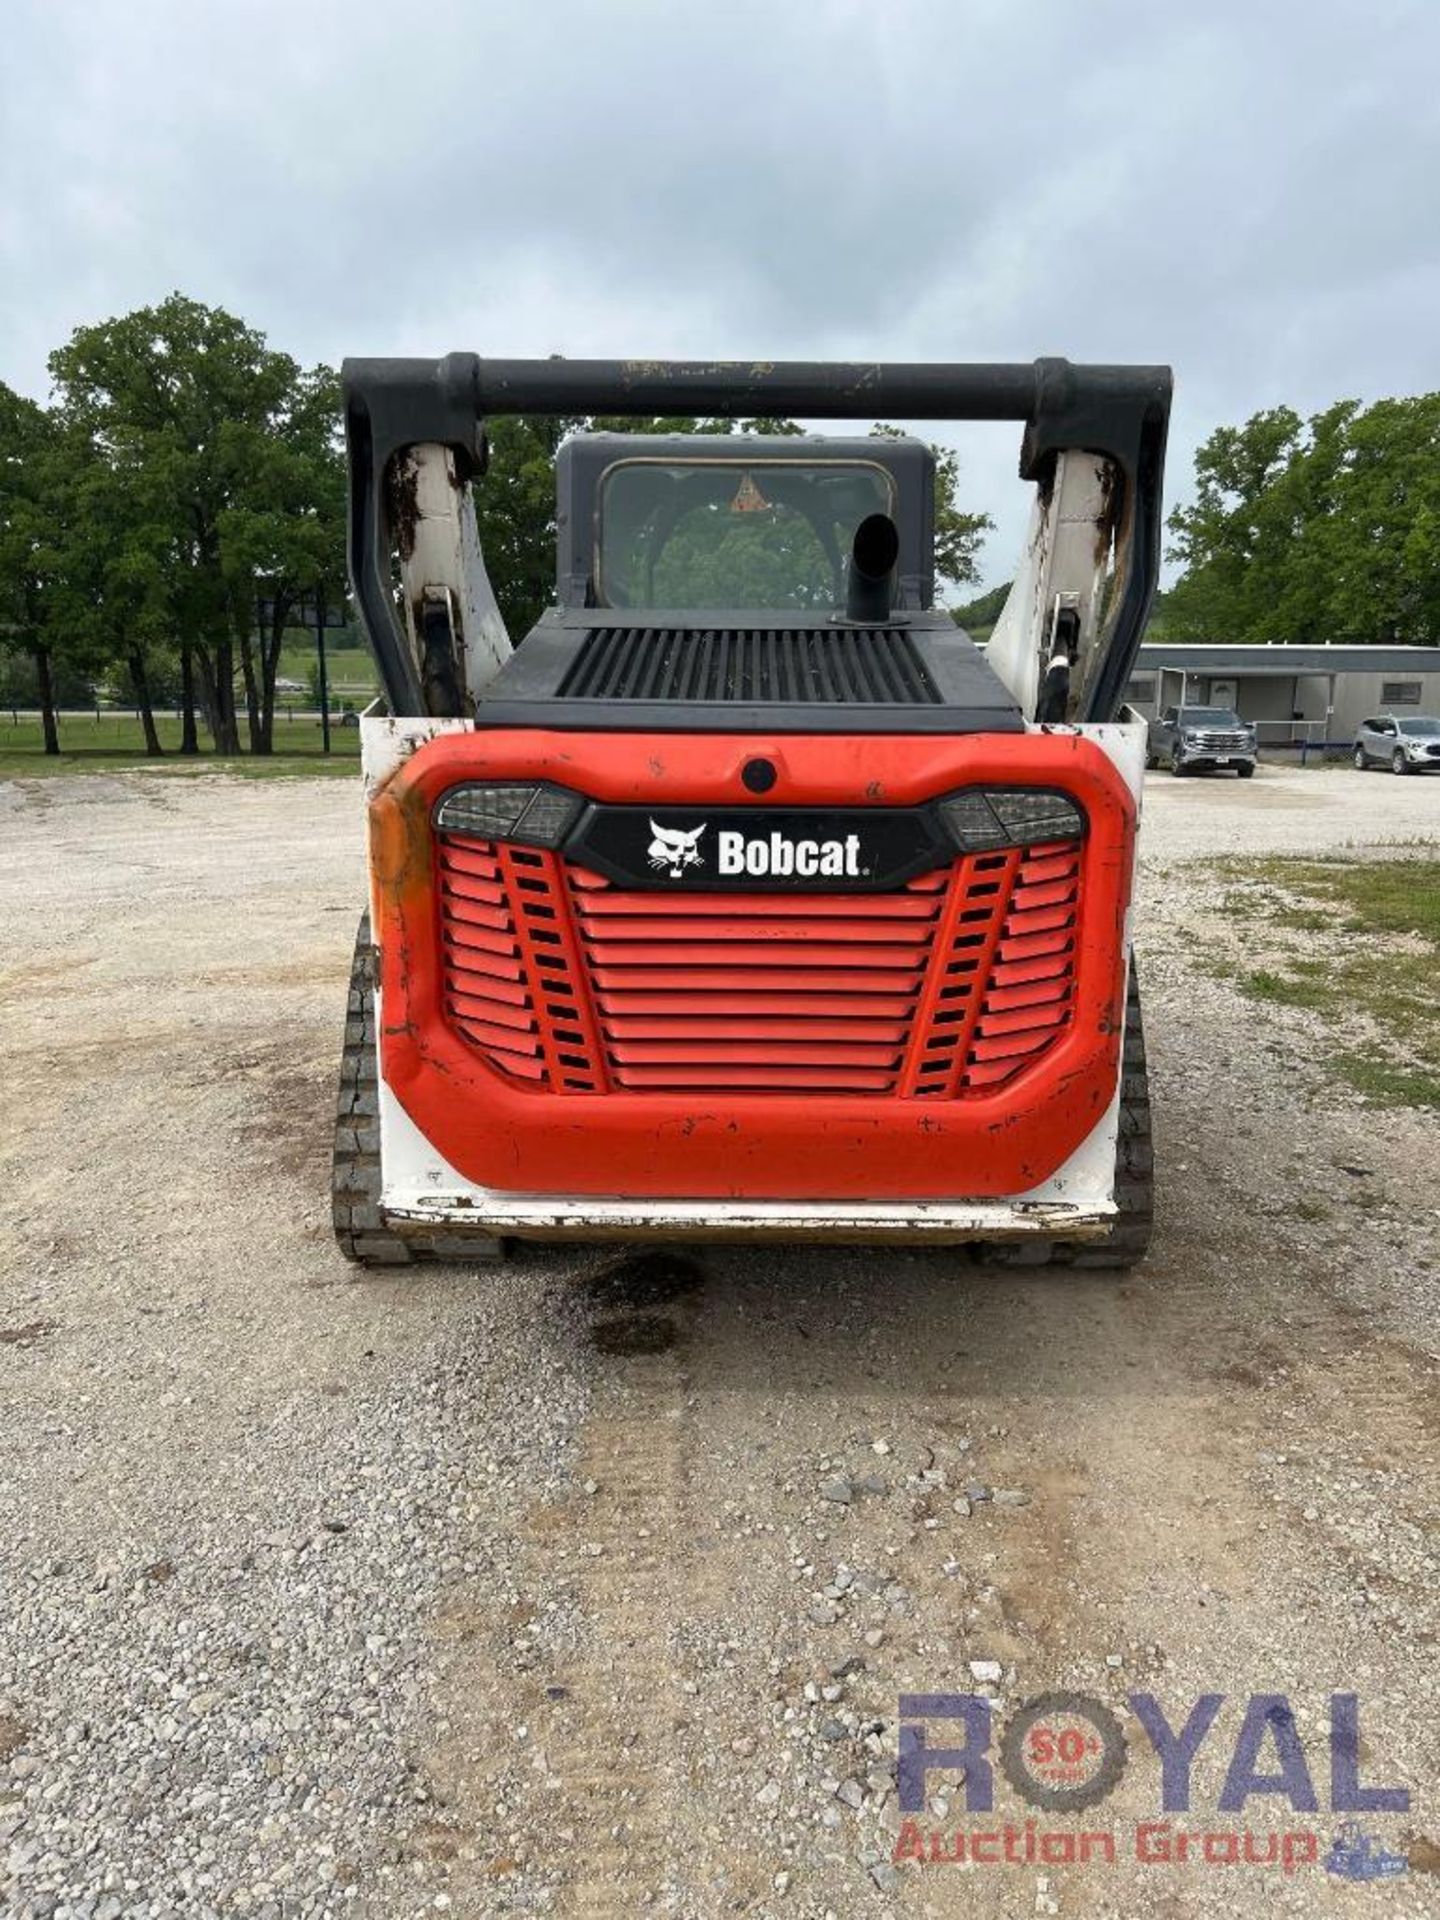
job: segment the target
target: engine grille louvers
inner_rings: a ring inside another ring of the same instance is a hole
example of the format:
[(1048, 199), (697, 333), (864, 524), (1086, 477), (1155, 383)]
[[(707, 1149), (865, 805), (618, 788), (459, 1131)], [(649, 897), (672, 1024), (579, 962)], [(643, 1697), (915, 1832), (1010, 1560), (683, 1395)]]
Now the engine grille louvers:
[(446, 834), (440, 841), (440, 908), (447, 1018), (492, 1066), (533, 1089), (569, 1093), (715, 1091), (887, 1095), (923, 1100), (962, 1099), (994, 1091), (1041, 1059), (1074, 1017), (1081, 854), (1079, 841), (970, 855), (887, 894), (629, 892), (553, 853)]
[(895, 626), (788, 629), (668, 629), (613, 625), (592, 628), (560, 686), (559, 697), (601, 700), (904, 706), (941, 704), (942, 697), (908, 631)]

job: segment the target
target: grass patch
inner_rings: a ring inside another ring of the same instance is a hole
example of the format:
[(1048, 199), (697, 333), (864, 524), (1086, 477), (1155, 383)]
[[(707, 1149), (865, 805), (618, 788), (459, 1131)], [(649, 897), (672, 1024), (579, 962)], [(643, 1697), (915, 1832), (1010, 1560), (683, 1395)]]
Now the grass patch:
[(1334, 924), (1332, 916), (1319, 909), (1299, 907), (1277, 907), (1270, 916), (1274, 924), (1297, 931), (1314, 932), (1324, 931)]
[[(1299, 1009), (1321, 1016), (1335, 1031), (1325, 1058), (1329, 1072), (1375, 1105), (1440, 1106), (1440, 858), (1305, 859), (1273, 857), (1259, 860), (1228, 859), (1217, 864), (1224, 876), (1238, 884), (1225, 898), (1226, 917), (1244, 922), (1244, 943), (1253, 947), (1259, 922), (1282, 935), (1264, 966), (1215, 965), (1211, 971), (1231, 974), (1241, 992), (1257, 1002)], [(1237, 914), (1231, 910), (1237, 895), (1247, 903)]]
[(1440, 950), (1440, 858), (1354, 860), (1337, 857), (1320, 861), (1274, 856), (1257, 860), (1229, 859), (1219, 864), (1227, 876), (1252, 883), (1267, 883), (1290, 894), (1298, 894), (1337, 911), (1332, 916), (1293, 901), (1275, 902), (1269, 909), (1272, 918), (1284, 913), (1304, 916), (1309, 925), (1330, 926), (1341, 913), (1355, 930), (1419, 935)]
[(277, 714), (274, 729), (275, 752), (269, 756), (220, 756), (205, 750), (199, 756), (182, 758), (178, 752), (182, 723), (173, 715), (157, 716), (157, 732), (166, 751), (158, 760), (145, 754), (140, 722), (132, 713), (102, 713), (98, 719), (93, 715), (62, 715), (59, 722), (60, 755), (45, 755), (40, 720), (22, 716), (18, 723), (0, 714), (0, 779), (83, 772), (131, 771), (141, 768), (190, 773), (218, 770), (254, 778), (294, 777), (298, 775), (356, 774), (359, 758), (359, 729), (331, 724), (332, 754), (323, 754), (320, 722), (314, 717), (296, 718)]
[(1249, 998), (1274, 1004), (1323, 1010), (1328, 1007), (1331, 996), (1323, 982), (1262, 969), (1237, 975), (1238, 986)]
[(1342, 1055), (1336, 1063), (1337, 1070), (1346, 1083), (1375, 1105), (1401, 1105), (1440, 1110), (1440, 1067), (1411, 1066), (1379, 1060), (1370, 1055), (1355, 1052)]

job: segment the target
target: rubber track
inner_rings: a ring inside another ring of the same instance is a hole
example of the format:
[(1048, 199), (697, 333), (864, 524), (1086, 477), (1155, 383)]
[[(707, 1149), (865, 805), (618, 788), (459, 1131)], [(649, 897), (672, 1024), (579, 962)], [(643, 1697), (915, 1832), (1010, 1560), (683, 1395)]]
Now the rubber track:
[(1080, 1269), (1124, 1269), (1143, 1259), (1151, 1241), (1154, 1211), (1154, 1160), (1151, 1112), (1140, 990), (1133, 959), (1129, 975), (1122, 1060), (1122, 1080), (1116, 1158), (1115, 1192), (1119, 1213), (1104, 1239), (1069, 1243), (1044, 1239), (987, 1247), (981, 1256), (986, 1264), (1012, 1266), (1063, 1266)]
[(422, 1240), (399, 1236), (386, 1225), (380, 1210), (381, 1172), (374, 992), (374, 954), (368, 912), (360, 919), (348, 996), (336, 1118), (332, 1178), (332, 1216), (336, 1239), (344, 1256), (358, 1264), (396, 1266), (438, 1260), (481, 1262), (503, 1258), (504, 1241), (477, 1236), (429, 1236)]

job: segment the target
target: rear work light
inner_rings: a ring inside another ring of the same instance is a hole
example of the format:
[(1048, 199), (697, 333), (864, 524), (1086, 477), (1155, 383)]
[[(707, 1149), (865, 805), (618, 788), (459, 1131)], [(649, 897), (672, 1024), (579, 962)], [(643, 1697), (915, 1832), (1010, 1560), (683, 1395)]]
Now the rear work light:
[(559, 786), (543, 783), (481, 785), (468, 783), (451, 789), (438, 801), (433, 818), (438, 830), (546, 848), (558, 847), (587, 803), (581, 796)]
[(1080, 838), (1084, 830), (1084, 816), (1078, 804), (1064, 793), (1037, 789), (969, 790), (955, 794), (939, 802), (939, 813), (957, 846), (966, 853)]

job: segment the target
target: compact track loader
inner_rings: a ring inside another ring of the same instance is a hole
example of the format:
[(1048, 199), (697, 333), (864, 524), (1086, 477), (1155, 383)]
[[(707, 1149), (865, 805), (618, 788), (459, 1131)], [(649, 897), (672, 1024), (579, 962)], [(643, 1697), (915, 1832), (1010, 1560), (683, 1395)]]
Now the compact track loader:
[[(1153, 1167), (1139, 994), (1130, 955), (1131, 887), (1147, 729), (1122, 703), (1156, 583), (1170, 371), (1162, 367), (514, 362), (459, 354), (438, 361), (354, 360), (344, 366), (352, 586), (385, 696), (361, 721), (371, 887), (351, 984), (336, 1141), (333, 1217), (342, 1248), (362, 1263), (496, 1255), (509, 1237), (973, 1242), (997, 1259), (1123, 1266), (1146, 1249)], [(471, 482), (487, 461), (486, 420), (500, 414), (649, 417), (682, 412), (721, 418), (1011, 419), (1024, 425), (1020, 472), (1036, 487), (1028, 539), (1003, 615), (984, 654), (933, 602), (933, 456), (917, 439), (577, 433), (559, 453), (557, 603), (512, 650), (487, 580)]]

